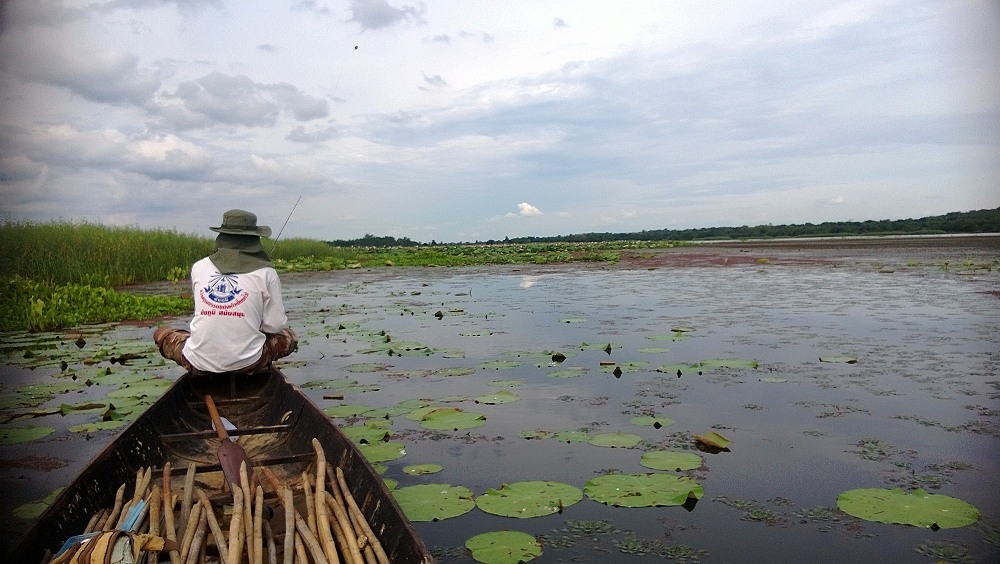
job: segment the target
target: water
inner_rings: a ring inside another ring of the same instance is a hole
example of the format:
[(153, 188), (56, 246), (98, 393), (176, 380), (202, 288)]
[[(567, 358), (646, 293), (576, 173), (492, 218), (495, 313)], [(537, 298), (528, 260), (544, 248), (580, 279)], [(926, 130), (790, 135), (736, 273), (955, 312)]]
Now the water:
[[(286, 302), (303, 342), (283, 371), (297, 383), (347, 377), (370, 390), (348, 391), (343, 401), (324, 400), (320, 391), (308, 392), (323, 407), (346, 403), (387, 408), (418, 397), (486, 415), (484, 426), (456, 432), (430, 432), (404, 417), (393, 418), (393, 439), (406, 445), (406, 456), (386, 464), (385, 476), (404, 486), (433, 482), (465, 486), (476, 494), (520, 480), (557, 480), (580, 488), (600, 474), (653, 472), (639, 464), (645, 450), (670, 449), (699, 453), (706, 465), (687, 474), (704, 486), (705, 495), (694, 507), (616, 508), (586, 498), (556, 515), (531, 519), (499, 518), (476, 509), (458, 518), (415, 525), (443, 562), (472, 561), (460, 548), (471, 535), (494, 530), (520, 530), (544, 539), (542, 562), (648, 561), (653, 554), (692, 554), (687, 561), (718, 562), (929, 560), (931, 551), (957, 547), (970, 561), (995, 562), (1000, 552), (983, 531), (998, 528), (1000, 447), (1000, 314), (996, 272), (982, 269), (960, 274), (917, 261), (912, 253), (897, 260), (891, 272), (854, 260), (753, 263), (727, 267), (683, 266), (642, 269), (561, 266), (353, 271), (285, 276)], [(940, 531), (860, 521), (835, 510), (838, 493), (857, 487), (917, 487), (969, 501), (982, 511), (979, 525)], [(644, 437), (639, 448), (612, 448), (523, 437), (530, 431), (630, 432)], [(88, 457), (80, 456), (62, 471), (24, 478), (3, 470), (4, 481), (44, 495), (48, 482), (79, 467)], [(719, 432), (733, 441), (728, 452), (712, 454), (695, 449), (692, 434)], [(496, 406), (476, 403), (473, 398), (500, 389), (514, 392), (521, 400)], [(755, 360), (755, 368), (685, 368), (712, 359)], [(632, 425), (631, 418), (643, 414), (665, 415), (676, 422), (659, 429)], [(442, 473), (410, 477), (402, 468), (421, 463), (442, 464)], [(384, 337), (400, 348), (419, 344), (421, 354), (386, 355)], [(607, 520), (613, 530), (582, 533), (583, 523)], [(857, 364), (819, 362), (821, 356), (857, 357)], [(572, 367), (581, 368), (579, 377), (555, 378), (549, 374)], [(882, 452), (863, 454), (862, 440), (878, 441)], [(5, 447), (4, 460), (38, 447)], [(446, 377), (441, 369), (469, 368), (472, 374)], [(50, 441), (79, 442), (62, 430)], [(499, 360), (518, 364), (500, 369), (482, 367)], [(88, 444), (105, 444), (111, 436), (105, 431)], [(627, 368), (618, 379), (609, 370), (616, 365)], [(117, 328), (143, 335), (153, 328)], [(684, 364), (681, 373), (656, 368)], [(551, 361), (555, 351), (568, 357), (561, 363)], [(687, 326), (694, 330), (677, 335), (672, 329)]]

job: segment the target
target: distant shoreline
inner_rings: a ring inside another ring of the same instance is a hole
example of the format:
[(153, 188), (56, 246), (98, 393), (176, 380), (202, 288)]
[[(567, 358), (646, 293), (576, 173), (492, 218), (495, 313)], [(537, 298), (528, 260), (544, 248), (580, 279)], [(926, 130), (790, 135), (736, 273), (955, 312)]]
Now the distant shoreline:
[(868, 249), (881, 248), (905, 248), (910, 247), (925, 248), (929, 247), (956, 248), (967, 247), (981, 249), (994, 248), (1000, 250), (1000, 233), (987, 233), (985, 234), (946, 234), (924, 235), (895, 235), (875, 236), (853, 235), (830, 237), (774, 238), (690, 241), (691, 246), (774, 248), (789, 249), (808, 249), (831, 248), (843, 249), (858, 248)]

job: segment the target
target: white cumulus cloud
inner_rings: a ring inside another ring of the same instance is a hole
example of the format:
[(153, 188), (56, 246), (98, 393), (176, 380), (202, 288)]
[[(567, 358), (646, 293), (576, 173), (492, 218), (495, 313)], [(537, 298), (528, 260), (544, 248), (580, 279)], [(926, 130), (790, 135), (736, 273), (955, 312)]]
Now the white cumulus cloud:
[(542, 211), (536, 207), (526, 202), (521, 202), (523, 203), (518, 204), (519, 215), (524, 217), (528, 217), (544, 215)]

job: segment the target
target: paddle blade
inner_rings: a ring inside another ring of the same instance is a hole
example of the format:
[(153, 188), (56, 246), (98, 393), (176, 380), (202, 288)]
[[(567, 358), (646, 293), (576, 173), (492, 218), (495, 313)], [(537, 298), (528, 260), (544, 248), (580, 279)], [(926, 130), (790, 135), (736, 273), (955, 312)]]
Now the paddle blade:
[(218, 458), (228, 484), (241, 484), (240, 470), (242, 463), (246, 464), (248, 476), (252, 479), (253, 475), (253, 471), (251, 463), (244, 449), (233, 441), (226, 439), (221, 441), (218, 451)]

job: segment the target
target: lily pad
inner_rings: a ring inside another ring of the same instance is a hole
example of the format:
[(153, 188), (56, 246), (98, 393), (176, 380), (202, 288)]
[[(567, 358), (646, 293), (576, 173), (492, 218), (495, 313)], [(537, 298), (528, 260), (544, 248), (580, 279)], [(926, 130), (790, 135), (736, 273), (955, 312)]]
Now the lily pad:
[(863, 488), (844, 492), (838, 495), (837, 506), (846, 513), (865, 520), (886, 523), (902, 524), (933, 528), (956, 528), (973, 524), (979, 520), (980, 513), (976, 507), (962, 500), (944, 495), (930, 494), (921, 488), (909, 493), (901, 489)]
[(40, 426), (27, 426), (23, 427), (4, 428), (0, 429), (0, 445), (10, 445), (38, 440), (47, 436), (55, 432), (55, 428)]
[(594, 436), (587, 442), (596, 446), (617, 448), (618, 447), (626, 448), (636, 446), (642, 441), (642, 437), (638, 435), (619, 432), (613, 433), (601, 433)]
[(13, 514), (17, 518), (29, 520), (38, 518), (55, 500), (62, 492), (65, 488), (60, 486), (43, 499), (27, 503), (14, 509)]
[(407, 517), (412, 521), (425, 522), (434, 522), (459, 516), (469, 512), (476, 506), (471, 490), (463, 486), (458, 486), (443, 484), (423, 484), (396, 489), (392, 493)]
[(519, 400), (520, 397), (506, 390), (501, 390), (494, 393), (485, 395), (478, 396), (474, 399), (476, 403), (491, 405), (496, 404), (511, 403)]
[(353, 373), (365, 373), (384, 372), (388, 371), (391, 367), (383, 363), (355, 363), (342, 367), (342, 370)]
[(589, 441), (591, 437), (589, 434), (583, 431), (563, 431), (552, 434), (549, 438), (556, 441), (568, 443), (583, 442)]
[(828, 355), (819, 357), (819, 362), (832, 363), (838, 363), (855, 364), (858, 362), (858, 358), (856, 356), (846, 355)]
[(435, 430), (452, 430), (457, 431), (463, 429), (469, 429), (481, 426), (485, 423), (486, 417), (481, 414), (473, 412), (466, 412), (458, 408), (449, 408), (448, 407), (434, 409), (423, 416), (420, 421), (420, 425), (425, 428)]
[(342, 404), (340, 405), (330, 406), (323, 409), (323, 412), (331, 418), (341, 418), (361, 416), (374, 409), (370, 406), (349, 404)]
[(588, 369), (584, 367), (567, 367), (547, 373), (546, 375), (551, 378), (570, 378), (582, 376), (588, 372)]
[(424, 463), (426, 464), (409, 465), (403, 468), (404, 472), (411, 475), (423, 475), (441, 472), (443, 469), (442, 465), (431, 463)]
[(69, 431), (77, 433), (90, 433), (105, 430), (116, 429), (125, 426), (129, 421), (122, 419), (113, 419), (109, 420), (82, 424), (69, 427)]
[(520, 367), (521, 363), (511, 360), (494, 360), (492, 361), (488, 361), (480, 364), (480, 368), (490, 370), (510, 369)]
[(613, 474), (597, 477), (588, 481), (585, 487), (586, 495), (595, 501), (609, 505), (624, 507), (639, 507), (683, 505), (690, 499), (700, 499), (704, 494), (703, 487), (693, 480), (685, 476), (661, 473), (651, 473), (647, 474)]
[(405, 447), (402, 443), (389, 441), (390, 442), (379, 442), (371, 444), (362, 444), (358, 446), (359, 450), (368, 461), (372, 463), (391, 461), (400, 458), (405, 455)]
[(711, 432), (701, 435), (694, 435), (694, 437), (698, 442), (711, 447), (722, 449), (726, 449), (732, 443), (729, 439), (715, 432)]
[(483, 511), (496, 515), (519, 518), (537, 517), (561, 512), (564, 507), (572, 505), (583, 499), (583, 492), (578, 488), (564, 483), (545, 481), (524, 481), (508, 484), (503, 484), (500, 489), (490, 489), (476, 498), (476, 505)]
[(635, 372), (644, 370), (649, 366), (649, 362), (639, 361), (635, 361), (631, 362), (627, 362), (610, 364), (602, 364), (600, 368), (603, 372), (611, 373), (615, 373), (616, 370), (620, 370), (620, 372)]
[(751, 359), (707, 359), (699, 363), (700, 366), (706, 368), (730, 368), (734, 369), (749, 368), (755, 369), (759, 367), (759, 362)]
[(434, 371), (434, 374), (440, 376), (452, 377), (457, 376), (466, 376), (475, 374), (476, 370), (470, 367), (451, 367), (449, 368), (443, 368)]
[(645, 467), (657, 470), (679, 471), (692, 470), (701, 467), (703, 463), (702, 457), (696, 454), (688, 452), (670, 451), (659, 450), (661, 451), (651, 451), (643, 454), (640, 463)]
[(516, 564), (531, 561), (542, 554), (541, 544), (532, 535), (517, 531), (499, 531), (479, 534), (467, 540), (465, 545), (472, 553), (472, 558), (485, 564)]
[(368, 425), (352, 425), (354, 426), (341, 427), (341, 431), (349, 438), (357, 444), (371, 444), (385, 440), (390, 435), (390, 431), (384, 427)]

